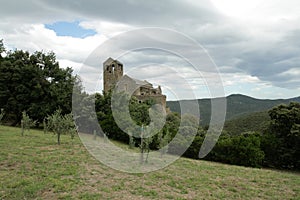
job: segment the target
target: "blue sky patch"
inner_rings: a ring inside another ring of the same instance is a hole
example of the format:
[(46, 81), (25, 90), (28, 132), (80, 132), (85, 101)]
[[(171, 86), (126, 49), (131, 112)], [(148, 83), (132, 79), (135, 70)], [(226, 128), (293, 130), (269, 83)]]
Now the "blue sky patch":
[(85, 29), (80, 26), (79, 25), (80, 22), (79, 21), (75, 21), (71, 22), (59, 21), (61, 22), (56, 22), (52, 24), (45, 24), (45, 27), (48, 29), (55, 31), (58, 36), (69, 36), (79, 38), (84, 38), (86, 37), (95, 35), (96, 33), (94, 30), (90, 29)]

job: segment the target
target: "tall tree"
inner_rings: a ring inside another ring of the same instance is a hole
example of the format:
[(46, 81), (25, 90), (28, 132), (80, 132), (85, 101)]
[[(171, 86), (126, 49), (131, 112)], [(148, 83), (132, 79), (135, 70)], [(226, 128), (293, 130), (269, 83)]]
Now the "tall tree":
[[(53, 52), (48, 53), (38, 52), (31, 54), (28, 52), (20, 50), (13, 50), (5, 53), (8, 54), (0, 59), (0, 108), (4, 108), (7, 115), (6, 119), (13, 125), (19, 123), (21, 119), (21, 113), (25, 110), (32, 118), (38, 122), (42, 122), (43, 118), (49, 114), (52, 114), (56, 109), (60, 108), (63, 114), (71, 112), (71, 102), (73, 86), (76, 78), (72, 75), (72, 69), (68, 68), (64, 69), (60, 68), (55, 56)], [(3, 49), (0, 44), (1, 51)]]
[(288, 105), (280, 105), (270, 110), (269, 114), (272, 121), (268, 130), (266, 134), (264, 134), (262, 143), (263, 143), (262, 147), (265, 152), (266, 156), (266, 165), (273, 166), (283, 168), (289, 168), (300, 169), (300, 113), (300, 103), (292, 102)]

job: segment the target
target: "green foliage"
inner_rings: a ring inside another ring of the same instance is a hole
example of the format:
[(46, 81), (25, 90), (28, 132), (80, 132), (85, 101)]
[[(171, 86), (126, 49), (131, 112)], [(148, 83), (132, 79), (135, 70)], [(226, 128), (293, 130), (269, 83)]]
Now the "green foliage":
[(167, 130), (169, 130), (170, 135), (171, 133), (171, 138), (173, 138), (178, 131), (179, 129), (181, 119), (179, 114), (175, 112), (172, 112), (168, 114), (166, 118), (166, 124), (165, 126)]
[(258, 132), (262, 133), (263, 132), (267, 129), (269, 124), (271, 120), (269, 116), (267, 111), (263, 111), (261, 112), (256, 112), (239, 116), (225, 122), (224, 126), (224, 130), (228, 133), (232, 135), (238, 135), (244, 132), (251, 131)]
[(165, 134), (163, 130), (162, 130), (158, 133), (158, 137), (159, 141), (158, 148), (161, 154), (161, 156), (165, 155), (168, 151), (169, 145), (170, 140), (171, 142), (171, 135), (168, 129), (166, 129)]
[(58, 109), (52, 115), (47, 117), (47, 121), (48, 121), (47, 125), (49, 130), (53, 131), (57, 136), (57, 143), (60, 144), (60, 138), (62, 134), (67, 134), (71, 135), (72, 140), (73, 139), (76, 133), (76, 130), (74, 122), (71, 113), (69, 114), (62, 115), (61, 111), (62, 110)]
[(33, 121), (26, 113), (26, 111), (23, 111), (22, 113), (21, 128), (22, 128), (21, 135), (24, 136), (24, 133), (26, 129), (29, 133), (30, 130), (30, 127), (34, 126), (36, 123), (36, 121)]
[[(6, 121), (13, 125), (20, 123), (21, 119), (21, 112), (26, 110), (33, 120), (37, 120), (37, 125), (43, 121), (45, 115), (46, 116), (53, 113), (56, 109), (61, 108), (63, 114), (71, 112), (71, 105), (72, 91), (75, 79), (75, 78), (72, 74), (72, 69), (70, 68), (63, 69), (59, 67), (55, 54), (52, 52), (46, 54), (42, 52), (36, 52), (32, 54), (28, 52), (20, 50), (15, 50), (13, 51), (8, 51), (6, 56), (0, 59), (0, 107), (6, 109)], [(0, 43), (0, 52), (2, 48)]]
[[(299, 111), (293, 107), (292, 113), (286, 116), (286, 112), (280, 113), (283, 115), (274, 114), (270, 117), (266, 115), (266, 111), (243, 116), (239, 119), (237, 118), (228, 123), (231, 129), (227, 126), (225, 130), (212, 151), (205, 159), (208, 160), (222, 162), (231, 164), (255, 167), (267, 166), (276, 167), (285, 165), (292, 162), (293, 165), (288, 164), (289, 168), (296, 166), (294, 162), (299, 157), (297, 148), (287, 149), (287, 144), (292, 145), (297, 142), (297, 138), (299, 134), (299, 121), (292, 118), (298, 116)], [(177, 113), (169, 113), (166, 117), (166, 122), (162, 130), (157, 130), (158, 134), (143, 140), (139, 139), (140, 130), (135, 130), (125, 131), (131, 133), (130, 136), (122, 131), (116, 124), (111, 111), (111, 93), (101, 95), (96, 93), (96, 106), (97, 116), (103, 130), (108, 134), (110, 138), (125, 142), (132, 148), (138, 143), (142, 154), (141, 163), (145, 163), (145, 157), (151, 149), (160, 149), (161, 155), (163, 155), (167, 152), (173, 154), (181, 154), (185, 148), (184, 156), (197, 159), (200, 148), (204, 140), (205, 132), (202, 128), (198, 126), (196, 118), (189, 115), (185, 115), (181, 116)], [(145, 128), (150, 126), (150, 120), (149, 109), (152, 105), (138, 103), (136, 99), (131, 99), (129, 105), (129, 109), (132, 119), (139, 125), (143, 124)], [(127, 101), (129, 97), (122, 93), (118, 98), (119, 102), (118, 108), (120, 109), (119, 115), (122, 116), (122, 111), (124, 108), (122, 102)], [(277, 130), (277, 134), (264, 134), (262, 136), (256, 132), (262, 132), (270, 122), (272, 130)], [(278, 136), (287, 130), (287, 124), (289, 132), (285, 134), (287, 138), (293, 138), (288, 140)], [(122, 117), (121, 123), (126, 127), (128, 122), (126, 117)], [(288, 121), (281, 122), (274, 120), (274, 116), (281, 116), (280, 119)], [(198, 134), (194, 135), (195, 131)]]
[(63, 121), (65, 128), (66, 132), (65, 130), (65, 133), (71, 136), (71, 139), (75, 139), (74, 138), (77, 133), (76, 126), (75, 126), (72, 113), (68, 113), (70, 114), (65, 114), (63, 117)]
[(263, 137), (263, 149), (266, 154), (266, 165), (273, 166), (281, 168), (296, 169), (300, 170), (300, 137), (299, 133), (300, 121), (300, 103), (292, 102), (290, 104), (286, 105), (283, 104), (275, 107), (268, 112), (272, 121), (268, 129)]
[[(112, 113), (111, 104), (111, 93), (104, 93), (103, 95), (99, 94), (95, 94), (95, 108), (98, 120), (103, 132), (106, 133), (107, 136), (112, 139), (118, 140), (123, 142), (128, 143), (129, 138), (127, 134), (122, 131), (116, 123)], [(124, 123), (126, 123), (126, 118), (122, 118)], [(121, 103), (120, 106), (120, 110), (124, 107)], [(120, 102), (122, 98), (128, 98), (125, 96), (121, 97), (120, 98)]]
[[(111, 103), (112, 95), (110, 92), (102, 95), (98, 94), (95, 95), (96, 99), (95, 105), (98, 120), (103, 131), (112, 139), (122, 141), (129, 144), (129, 148), (133, 148), (137, 144), (140, 149), (141, 153), (141, 164), (145, 163), (147, 162), (149, 153), (151, 148), (156, 149), (159, 143), (157, 134), (155, 135), (158, 131), (159, 124), (163, 123), (165, 117), (160, 107), (153, 105), (155, 103), (152, 101), (148, 101), (144, 103), (140, 103), (135, 97), (131, 97), (125, 93), (114, 94), (113, 99), (114, 100), (113, 104)], [(114, 109), (114, 115), (118, 117), (118, 126), (111, 110)], [(162, 139), (165, 141), (169, 140), (170, 136), (166, 136)], [(138, 127), (142, 126), (144, 131), (141, 131)], [(137, 126), (133, 127), (132, 125), (132, 121)], [(124, 132), (120, 129), (122, 128), (126, 131)], [(129, 114), (126, 111), (128, 108)], [(126, 104), (127, 101), (130, 104)], [(152, 116), (150, 119), (150, 115)]]
[[(79, 77), (76, 77), (76, 82), (74, 87), (72, 100), (73, 102), (73, 106), (72, 113), (73, 113), (75, 117), (75, 121), (79, 132), (94, 134), (93, 133), (94, 130), (97, 130), (97, 126), (99, 126), (96, 113), (95, 112), (95, 104), (97, 109), (98, 109), (99, 103), (99, 98), (103, 98), (100, 94), (96, 93), (95, 95), (89, 95), (85, 92), (81, 92), (83, 87), (81, 81)], [(102, 106), (101, 104), (100, 107)]]
[(0, 60), (2, 57), (1, 53), (2, 54), (4, 51), (5, 53), (5, 47), (4, 46), (3, 39), (1, 39), (0, 42)]
[(247, 166), (256, 167), (261, 167), (263, 162), (264, 156), (264, 152), (260, 148), (260, 135), (255, 133), (246, 133), (241, 135), (228, 137), (220, 137), (216, 145), (213, 150), (209, 154), (207, 159), (231, 164)]
[[(190, 145), (194, 139), (195, 135), (193, 134), (197, 132), (197, 131), (198, 130), (193, 127), (187, 126), (181, 126), (175, 138), (173, 138), (172, 142), (169, 146), (169, 151), (170, 153), (179, 155), (184, 153), (186, 149), (188, 149)], [(183, 154), (188, 157), (193, 157), (193, 155), (191, 155)]]
[[(198, 120), (195, 116), (186, 114), (182, 115), (181, 120), (180, 127), (179, 124), (168, 123), (169, 126), (171, 124), (177, 126), (170, 129), (172, 130), (175, 129), (175, 130), (179, 130), (175, 133), (171, 133), (172, 137), (172, 142), (169, 146), (168, 152), (172, 154), (176, 154), (179, 155), (184, 154), (184, 156), (190, 157), (194, 157), (194, 155), (192, 155), (184, 153), (187, 150), (197, 134), (197, 130), (199, 126), (199, 124)], [(176, 119), (176, 116), (171, 116), (175, 118), (172, 119)]]
[(151, 106), (151, 102), (143, 103), (139, 103), (137, 99), (134, 97), (132, 97), (129, 105), (129, 109), (132, 120), (138, 125), (149, 125), (151, 120), (149, 114), (149, 110)]
[[(133, 120), (135, 124), (141, 126), (142, 124), (146, 126), (150, 123), (149, 111), (150, 105), (146, 103), (139, 103), (136, 98), (130, 98), (126, 93), (121, 93), (114, 96), (114, 106), (118, 108), (114, 110), (118, 116), (121, 127), (127, 127), (125, 128), (131, 127), (131, 120)], [(123, 132), (117, 124), (112, 112), (112, 106), (111, 101), (112, 95), (109, 91), (109, 93), (104, 93), (103, 95), (99, 94), (95, 94), (95, 107), (97, 115), (98, 120), (103, 131), (112, 139), (118, 140), (127, 143), (129, 142), (129, 137), (127, 133)], [(130, 130), (134, 136), (140, 134), (140, 130)], [(124, 111), (126, 108), (126, 106), (129, 106), (129, 110), (130, 116), (126, 115)], [(124, 101), (125, 102), (129, 102), (129, 105), (125, 105)]]
[(198, 159), (199, 158), (198, 154), (199, 155), (200, 148), (203, 142), (205, 134), (204, 130), (200, 127), (199, 127), (197, 131), (197, 135), (195, 136), (193, 141), (191, 145), (189, 147), (184, 153), (183, 155), (190, 158)]

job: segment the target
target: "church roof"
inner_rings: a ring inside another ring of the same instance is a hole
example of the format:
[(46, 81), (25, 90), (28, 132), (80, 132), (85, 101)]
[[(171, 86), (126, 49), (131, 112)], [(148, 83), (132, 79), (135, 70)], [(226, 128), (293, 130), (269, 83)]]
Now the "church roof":
[(145, 80), (143, 81), (136, 79), (132, 78), (129, 76), (125, 74), (123, 78), (133, 81), (136, 85), (143, 86), (147, 86), (152, 87), (152, 84)]
[(110, 65), (114, 62), (118, 63), (119, 64), (123, 64), (117, 60), (115, 60), (110, 57), (102, 64), (106, 65)]

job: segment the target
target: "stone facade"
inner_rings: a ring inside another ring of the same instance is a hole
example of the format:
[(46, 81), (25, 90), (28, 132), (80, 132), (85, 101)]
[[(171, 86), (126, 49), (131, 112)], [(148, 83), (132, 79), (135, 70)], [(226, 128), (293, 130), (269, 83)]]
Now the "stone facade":
[(166, 96), (162, 94), (161, 86), (154, 88), (152, 84), (145, 80), (143, 81), (129, 77), (128, 75), (123, 75), (123, 64), (118, 61), (111, 58), (108, 58), (103, 64), (103, 87), (105, 93), (117, 86), (118, 91), (124, 91), (134, 96), (141, 102), (151, 99), (155, 101), (155, 103), (160, 104), (166, 109)]
[(103, 88), (104, 92), (107, 92), (112, 89), (121, 78), (122, 78), (123, 74), (123, 64), (116, 60), (111, 59), (113, 58), (108, 58), (103, 64), (103, 77), (104, 81), (103, 82)]

